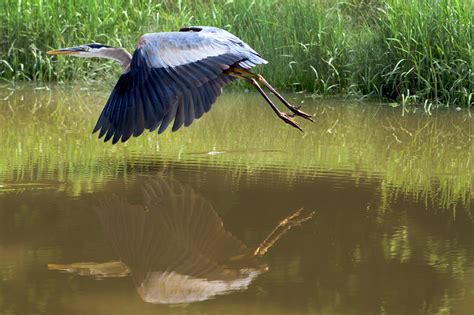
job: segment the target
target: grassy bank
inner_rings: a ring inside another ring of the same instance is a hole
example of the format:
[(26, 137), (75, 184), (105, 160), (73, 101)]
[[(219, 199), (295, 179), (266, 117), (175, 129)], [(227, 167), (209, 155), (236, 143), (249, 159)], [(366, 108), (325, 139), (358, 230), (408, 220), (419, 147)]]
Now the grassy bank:
[(203, 1), (109, 1), (104, 5), (88, 0), (63, 3), (57, 0), (45, 1), (33, 1), (3, 0), (0, 5), (0, 77), (9, 81), (60, 81), (80, 79), (101, 80), (105, 77), (112, 79), (111, 72), (118, 73), (118, 69), (112, 63), (68, 58), (53, 58), (44, 54), (48, 49), (87, 43), (93, 41), (126, 47), (131, 50), (142, 33), (175, 30), (184, 25), (215, 25), (231, 31), (246, 41), (271, 62), (260, 70), (280, 88), (309, 91), (319, 95), (338, 95), (358, 97), (371, 96), (406, 102), (431, 103), (460, 106), (471, 106), (474, 102), (474, 6), (471, 0), (363, 0), (350, 0), (334, 3), (324, 0)]

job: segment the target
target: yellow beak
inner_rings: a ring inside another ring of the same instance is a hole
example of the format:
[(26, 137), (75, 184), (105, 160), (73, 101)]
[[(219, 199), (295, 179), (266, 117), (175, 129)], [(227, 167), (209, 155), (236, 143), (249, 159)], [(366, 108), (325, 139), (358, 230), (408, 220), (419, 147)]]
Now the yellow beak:
[(55, 50), (48, 51), (47, 54), (52, 55), (69, 55), (78, 54), (82, 51), (84, 51), (85, 50), (81, 47), (72, 47), (68, 48), (63, 48)]

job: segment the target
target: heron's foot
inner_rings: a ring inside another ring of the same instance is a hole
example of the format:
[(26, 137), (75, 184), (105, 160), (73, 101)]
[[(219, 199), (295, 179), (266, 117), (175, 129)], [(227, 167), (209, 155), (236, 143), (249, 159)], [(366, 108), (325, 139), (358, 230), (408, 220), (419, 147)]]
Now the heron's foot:
[(312, 122), (314, 122), (313, 116), (299, 109), (300, 107), (301, 106), (296, 107), (292, 105), (288, 106), (288, 108), (295, 114), (293, 115), (299, 116)]
[(258, 81), (264, 84), (276, 97), (280, 99), (285, 106), (296, 115), (308, 120), (314, 122), (314, 121), (311, 115), (304, 112), (300, 110), (300, 106), (295, 106), (291, 104), (270, 85), (261, 74), (251, 74), (254, 76), (258, 79)]
[(296, 128), (302, 132), (304, 132), (302, 128), (295, 122), (289, 114), (283, 112), (279, 112), (278, 115), (284, 122)]

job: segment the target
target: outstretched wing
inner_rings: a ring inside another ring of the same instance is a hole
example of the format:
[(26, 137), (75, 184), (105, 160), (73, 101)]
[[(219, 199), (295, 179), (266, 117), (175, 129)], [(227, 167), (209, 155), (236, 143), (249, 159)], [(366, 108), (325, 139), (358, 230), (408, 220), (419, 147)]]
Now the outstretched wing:
[(223, 86), (232, 81), (233, 77), (226, 75), (225, 70), (234, 65), (248, 69), (258, 64), (267, 63), (254, 50), (233, 35), (221, 29), (209, 27), (188, 27), (179, 32), (146, 34), (141, 37), (138, 46), (133, 55), (129, 71), (121, 75), (108, 100), (93, 131), (99, 131), (99, 139), (105, 135), (104, 141), (112, 140), (114, 144), (120, 140), (125, 143), (131, 136), (139, 136), (146, 129), (152, 131), (158, 129), (158, 133), (162, 133), (174, 119), (172, 130), (176, 131), (183, 125), (187, 126), (207, 112), (220, 94)]

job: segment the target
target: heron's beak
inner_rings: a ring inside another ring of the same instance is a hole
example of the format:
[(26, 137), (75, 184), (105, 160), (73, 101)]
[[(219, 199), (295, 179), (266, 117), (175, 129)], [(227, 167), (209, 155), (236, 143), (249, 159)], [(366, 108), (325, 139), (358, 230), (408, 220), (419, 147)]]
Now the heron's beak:
[(55, 50), (48, 51), (47, 54), (52, 55), (76, 55), (80, 53), (81, 52), (85, 52), (86, 50), (82, 47), (79, 46), (77, 47), (63, 48)]

